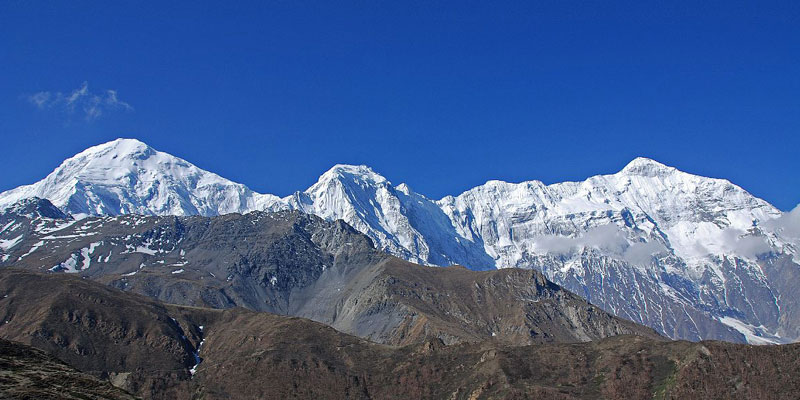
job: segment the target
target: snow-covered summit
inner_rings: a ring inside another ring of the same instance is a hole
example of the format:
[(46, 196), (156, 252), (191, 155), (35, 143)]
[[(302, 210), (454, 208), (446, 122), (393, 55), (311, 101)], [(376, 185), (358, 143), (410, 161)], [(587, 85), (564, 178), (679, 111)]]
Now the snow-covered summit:
[(105, 143), (90, 147), (77, 155), (77, 157), (87, 156), (93, 154), (100, 156), (104, 155), (108, 155), (112, 158), (123, 156), (137, 155), (143, 159), (156, 151), (153, 148), (135, 138), (119, 138)]
[(23, 186), (0, 194), (0, 209), (28, 197), (48, 198), (54, 205), (75, 216), (107, 214), (111, 215), (133, 213), (139, 214), (210, 215), (234, 212), (244, 212), (260, 206), (263, 202), (272, 200), (273, 196), (256, 194), (244, 186), (203, 170), (184, 160), (156, 150), (136, 139), (119, 139), (89, 148), (66, 160), (43, 180), (31, 185)]
[(637, 157), (625, 166), (620, 172), (622, 174), (648, 176), (662, 176), (679, 171), (675, 168), (671, 167), (646, 157)]
[(798, 284), (784, 278), (798, 268), (799, 231), (797, 214), (786, 214), (730, 182), (686, 173), (647, 158), (636, 158), (617, 173), (593, 176), (583, 181), (547, 184), (534, 180), (518, 183), (491, 181), (454, 196), (432, 201), (404, 184), (396, 186), (366, 165), (337, 165), (322, 174), (313, 186), (283, 198), (253, 191), (133, 139), (120, 139), (88, 149), (69, 159), (42, 181), (0, 194), (0, 209), (28, 197), (47, 198), (62, 210), (74, 215), (103, 214), (214, 215), (240, 211), (296, 209), (331, 220), (341, 219), (370, 237), (380, 249), (409, 260), (430, 265), (460, 264), (475, 269), (515, 267), (538, 269), (551, 279), (612, 313), (650, 326), (671, 337), (691, 339), (747, 337), (754, 342), (800, 338), (800, 321), (793, 325), (787, 310), (797, 307), (789, 290)]
[(375, 185), (389, 183), (387, 179), (381, 175), (377, 173), (371, 168), (365, 165), (359, 165), (337, 164), (322, 174), (318, 180), (317, 185), (323, 185), (334, 180)]

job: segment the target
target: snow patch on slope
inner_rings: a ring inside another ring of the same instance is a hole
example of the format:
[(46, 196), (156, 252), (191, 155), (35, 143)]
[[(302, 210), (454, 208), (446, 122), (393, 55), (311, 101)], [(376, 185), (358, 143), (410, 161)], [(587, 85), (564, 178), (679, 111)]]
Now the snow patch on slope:
[(14, 247), (22, 241), (23, 235), (20, 235), (12, 239), (4, 240), (0, 240), (0, 249), (6, 251)]
[(763, 325), (757, 327), (743, 322), (735, 318), (729, 317), (720, 317), (720, 322), (735, 329), (746, 337), (748, 343), (753, 344), (779, 344), (786, 342), (779, 337), (767, 334)]
[[(761, 306), (779, 296), (759, 266), (760, 259), (771, 254), (789, 254), (797, 263), (800, 244), (800, 207), (786, 214), (728, 181), (688, 174), (646, 158), (637, 158), (615, 174), (593, 176), (584, 181), (547, 184), (535, 180), (518, 183), (491, 181), (455, 196), (432, 201), (404, 184), (396, 186), (367, 166), (335, 165), (307, 190), (282, 198), (258, 193), (132, 139), (121, 139), (86, 150), (65, 162), (44, 180), (0, 194), (0, 206), (31, 195), (50, 199), (56, 205), (73, 214), (104, 214), (215, 215), (233, 212), (296, 209), (332, 220), (341, 219), (370, 237), (379, 248), (407, 260), (430, 265), (460, 264), (475, 269), (518, 267), (540, 269), (549, 278), (608, 310), (668, 332), (702, 329), (702, 317), (719, 325), (730, 308), (738, 312), (742, 323), (773, 328), (777, 314)], [(156, 255), (148, 244), (129, 247), (128, 251)], [(41, 225), (43, 230), (68, 228), (67, 223)], [(732, 297), (745, 299), (744, 306), (729, 301)], [(770, 299), (755, 298), (766, 293)]]

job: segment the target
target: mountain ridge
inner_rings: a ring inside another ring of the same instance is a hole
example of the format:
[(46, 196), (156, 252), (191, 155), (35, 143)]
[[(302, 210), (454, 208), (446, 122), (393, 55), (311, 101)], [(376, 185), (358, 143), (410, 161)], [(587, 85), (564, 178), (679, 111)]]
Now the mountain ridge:
[(16, 243), (8, 249), (10, 257), (0, 259), (0, 266), (65, 275), (75, 275), (173, 304), (218, 308), (244, 307), (253, 310), (309, 318), (353, 335), (388, 344), (407, 344), (436, 339), (448, 344), (489, 339), (515, 344), (585, 341), (621, 334), (638, 334), (661, 340), (656, 331), (613, 316), (587, 303), (584, 299), (555, 285), (536, 270), (509, 269), (478, 272), (461, 267), (441, 268), (419, 266), (375, 250), (370, 239), (340, 220), (332, 222), (297, 211), (272, 212), (256, 212), (209, 217), (144, 216), (90, 217), (79, 220), (59, 220), (9, 213), (0, 214), (0, 226), (9, 226)]
[[(63, 175), (63, 170), (80, 161), (93, 156), (111, 153), (113, 160), (120, 155), (136, 156), (143, 160), (154, 155), (167, 156), (182, 166), (202, 171), (212, 180), (221, 180), (246, 188), (249, 192), (261, 196), (268, 196), (266, 201), (278, 199), (286, 200), (302, 192), (298, 191), (283, 197), (255, 192), (243, 184), (231, 181), (214, 173), (204, 170), (185, 160), (154, 149), (145, 143), (133, 138), (120, 138), (87, 148), (61, 163), (48, 177)], [(489, 179), (484, 183), (468, 189), (457, 195), (446, 195), (439, 199), (435, 199), (419, 194), (427, 199), (438, 202), (457, 197), (477, 188), (499, 184), (506, 185), (517, 185), (530, 184), (550, 187), (565, 184), (580, 183), (595, 178), (626, 173), (644, 175), (656, 175), (670, 172), (687, 173), (647, 157), (639, 156), (630, 161), (616, 173), (592, 175), (583, 180), (569, 180), (547, 184), (535, 179), (513, 182), (495, 179)], [(389, 180), (365, 164), (340, 164), (334, 165), (322, 173), (316, 182), (309, 187), (306, 192), (322, 183), (335, 180), (343, 175), (367, 177), (375, 184), (392, 184)], [(60, 208), (70, 206), (70, 204), (59, 202), (58, 193), (54, 196), (43, 195), (37, 184), (45, 183), (52, 185), (63, 182), (48, 181), (46, 177), (41, 181), (31, 184), (19, 186), (0, 193), (0, 210), (22, 199), (32, 197), (46, 198)], [(411, 191), (407, 183), (401, 183), (394, 187), (404, 192)], [(728, 183), (732, 183), (724, 178), (703, 177), (703, 178)], [(94, 215), (108, 215), (110, 210), (105, 210)], [(228, 212), (241, 212), (241, 210), (224, 210)], [(154, 216), (159, 214), (153, 210), (149, 210)], [(81, 214), (76, 211), (70, 214)], [(202, 215), (207, 215), (200, 212), (195, 213)], [(152, 215), (146, 212), (141, 214)]]
[[(796, 307), (788, 300), (791, 283), (775, 277), (790, 275), (800, 266), (800, 240), (793, 213), (784, 213), (727, 180), (691, 175), (647, 158), (635, 158), (617, 173), (590, 177), (583, 181), (546, 184), (535, 180), (513, 183), (490, 181), (460, 194), (433, 201), (402, 184), (396, 186), (367, 166), (336, 165), (327, 171), (309, 189), (281, 198), (256, 193), (244, 187), (131, 139), (121, 139), (98, 146), (98, 153), (119, 147), (117, 158), (132, 154), (154, 161), (116, 167), (97, 176), (58, 169), (40, 182), (0, 194), (0, 208), (33, 194), (55, 194), (54, 205), (79, 217), (94, 212), (101, 215), (132, 212), (161, 215), (214, 215), (231, 212), (298, 210), (330, 220), (341, 219), (372, 239), (379, 249), (414, 263), (443, 266), (458, 264), (477, 270), (513, 267), (538, 269), (548, 278), (618, 316), (650, 326), (671, 337), (695, 340), (715, 337), (720, 325), (735, 328), (754, 342), (796, 340), (800, 332), (794, 322), (781, 317), (783, 311)], [(126, 179), (122, 185), (107, 182), (106, 175), (115, 173)], [(101, 155), (98, 165), (115, 166), (115, 159)], [(58, 174), (74, 178), (59, 186)]]
[[(493, 340), (448, 345), (436, 339), (400, 347), (383, 345), (348, 335), (318, 322), (237, 308), (224, 310), (170, 305), (73, 276), (35, 273), (11, 268), (0, 270), (0, 301), (7, 323), (0, 325), (0, 394), (12, 383), (10, 397), (34, 398), (53, 397), (53, 380), (43, 382), (50, 390), (43, 392), (30, 381), (14, 384), (31, 375), (38, 384), (43, 378), (70, 379), (60, 390), (80, 385), (80, 398), (129, 398), (124, 392), (115, 391), (108, 382), (144, 399), (237, 398), (420, 399), (535, 398), (572, 399), (764, 398), (793, 399), (800, 388), (799, 345), (753, 346), (713, 341), (694, 343), (623, 335), (584, 343), (556, 343), (513, 346)], [(2, 339), (28, 344), (51, 355), (14, 342), (10, 349)], [(34, 353), (35, 359), (19, 357), (19, 352)], [(120, 306), (128, 306), (126, 314), (118, 312)]]

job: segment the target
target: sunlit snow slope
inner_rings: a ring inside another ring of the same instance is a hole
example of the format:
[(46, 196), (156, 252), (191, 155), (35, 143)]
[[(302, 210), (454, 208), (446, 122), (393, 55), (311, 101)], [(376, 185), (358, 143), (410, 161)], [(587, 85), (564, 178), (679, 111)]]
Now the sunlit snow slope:
[[(592, 177), (582, 182), (568, 182), (546, 185), (538, 181), (515, 183), (492, 181), (454, 197), (431, 201), (403, 184), (396, 186), (366, 166), (337, 165), (323, 174), (311, 188), (284, 198), (257, 193), (133, 139), (121, 139), (88, 149), (65, 162), (41, 182), (0, 193), (0, 209), (32, 196), (50, 199), (58, 208), (75, 216), (133, 213), (163, 215), (210, 215), (257, 210), (297, 209), (329, 219), (342, 219), (372, 238), (383, 250), (409, 260), (432, 265), (460, 264), (475, 269), (515, 267), (540, 269), (550, 279), (615, 314), (652, 327), (673, 338), (747, 340), (754, 343), (796, 341), (800, 336), (800, 305), (794, 293), (800, 278), (800, 257), (796, 256), (800, 233), (800, 209), (786, 214), (728, 181), (692, 175), (644, 158), (637, 158), (618, 173)], [(14, 238), (6, 238), (0, 230), (1, 245), (8, 246)]]

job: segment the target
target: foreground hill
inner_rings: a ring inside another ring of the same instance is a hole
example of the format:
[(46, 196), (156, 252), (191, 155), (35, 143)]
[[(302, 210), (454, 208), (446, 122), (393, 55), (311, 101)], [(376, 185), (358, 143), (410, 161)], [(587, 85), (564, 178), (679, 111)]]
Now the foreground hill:
[(149, 298), (124, 292), (75, 276), (34, 273), (12, 268), (0, 269), (0, 315), (6, 322), (0, 326), (0, 338), (28, 343), (51, 354), (79, 370), (110, 381), (137, 395), (147, 399), (234, 398), (404, 399), (549, 398), (572, 399), (622, 398), (633, 399), (731, 398), (752, 399), (795, 399), (800, 392), (800, 345), (756, 346), (717, 342), (673, 342), (626, 335), (585, 343), (559, 343), (513, 346), (492, 340), (447, 345), (437, 339), (402, 347), (382, 345), (342, 333), (324, 325), (309, 320), (241, 309), (219, 310), (161, 304)]
[(635, 334), (658, 338), (651, 329), (614, 317), (545, 279), (542, 274), (531, 270), (512, 269), (477, 272), (460, 267), (436, 268), (415, 265), (375, 250), (370, 240), (341, 221), (331, 222), (292, 210), (275, 213), (257, 212), (210, 217), (164, 217), (131, 215), (74, 220), (67, 217), (51, 218), (42, 215), (52, 208), (46, 200), (31, 200), (0, 216), (0, 224), (7, 226), (5, 237), (17, 237), (15, 246), (9, 247), (5, 264), (40, 272), (71, 273), (170, 303), (215, 308), (243, 307), (259, 311), (310, 318), (345, 332), (382, 343), (399, 345), (439, 339), (447, 343), (493, 339), (512, 344), (588, 341), (621, 334)]
[[(49, 198), (60, 210), (77, 216), (135, 214), (160, 215), (216, 215), (237, 212), (293, 209), (316, 215), (330, 221), (341, 219), (371, 238), (379, 249), (415, 263), (443, 266), (458, 264), (477, 270), (512, 267), (539, 270), (550, 280), (583, 297), (607, 312), (651, 327), (672, 338), (737, 340), (755, 343), (779, 343), (800, 340), (800, 305), (793, 292), (800, 281), (800, 208), (787, 214), (730, 182), (686, 173), (646, 158), (637, 158), (616, 173), (593, 176), (583, 181), (546, 184), (536, 180), (518, 183), (491, 181), (460, 194), (437, 200), (429, 199), (404, 184), (396, 185), (366, 166), (337, 165), (325, 172), (313, 186), (283, 198), (256, 192), (133, 139), (120, 139), (88, 149), (65, 161), (42, 181), (0, 193), (0, 210), (30, 197)], [(13, 236), (0, 247), (12, 245)]]
[(18, 343), (0, 339), (0, 398), (7, 399), (62, 399), (66, 400), (89, 399), (135, 399), (133, 396), (107, 382), (78, 371), (52, 356), (40, 350)]

